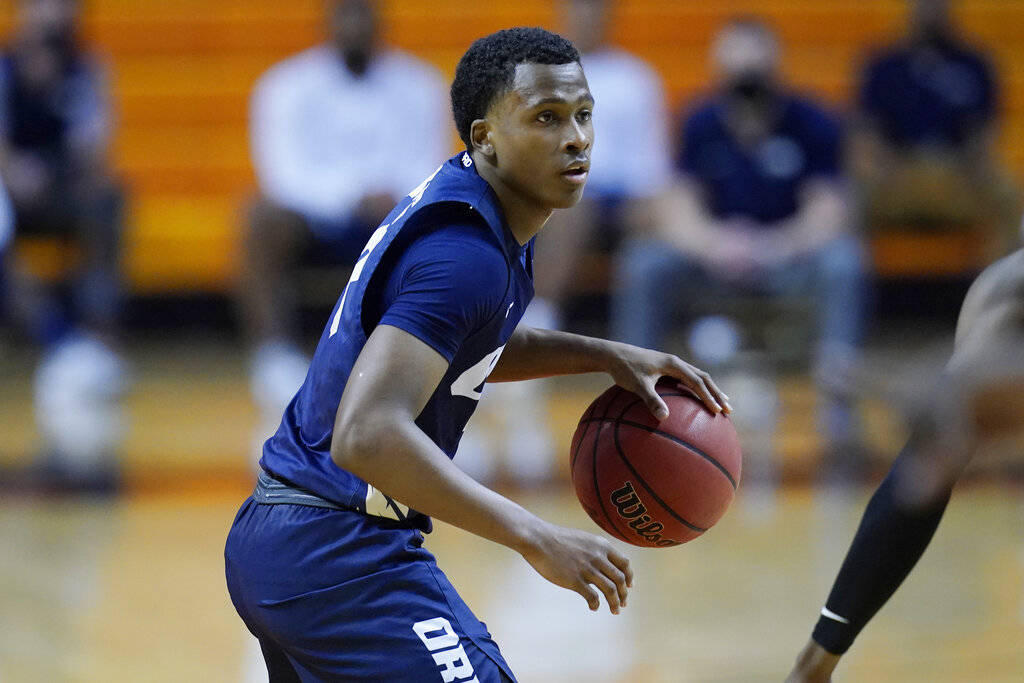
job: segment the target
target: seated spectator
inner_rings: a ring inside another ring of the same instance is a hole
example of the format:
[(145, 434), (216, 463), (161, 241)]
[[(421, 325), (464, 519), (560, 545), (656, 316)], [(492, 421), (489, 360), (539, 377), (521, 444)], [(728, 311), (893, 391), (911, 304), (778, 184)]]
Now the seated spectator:
[[(624, 233), (650, 229), (653, 199), (667, 187), (672, 172), (663, 88), (659, 75), (640, 58), (610, 44), (608, 35), (614, 0), (560, 0), (563, 32), (578, 48), (595, 103), (593, 122), (596, 137), (584, 199), (571, 209), (555, 212), (539, 236), (534, 265), (536, 296), (527, 311), (524, 324), (545, 328), (561, 328), (564, 309), (582, 253), (616, 244)], [(481, 417), (467, 431), (459, 456), (463, 467), (483, 481), (494, 480), (495, 454), (504, 454), (507, 477), (524, 486), (549, 478), (553, 466), (552, 441), (546, 426), (547, 407), (544, 381), (493, 385), (480, 406)], [(490, 422), (489, 439), (482, 438), (485, 424)]]
[(1013, 246), (1020, 221), (1020, 191), (997, 160), (993, 144), (998, 95), (992, 69), (985, 56), (964, 42), (957, 34), (950, 17), (948, 0), (912, 0), (907, 38), (877, 54), (865, 68), (859, 94), (857, 122), (851, 140), (851, 169), (861, 191), (867, 229), (876, 230), (907, 228), (923, 231), (974, 231), (990, 248), (985, 257), (994, 258)]
[(537, 296), (531, 305), (540, 315), (543, 310), (551, 327), (557, 327), (580, 254), (599, 238), (614, 242), (624, 234), (648, 230), (654, 218), (652, 211), (653, 200), (666, 189), (671, 178), (671, 152), (667, 127), (666, 103), (660, 76), (642, 59), (610, 44), (609, 33), (614, 0), (561, 0), (565, 36), (573, 41), (580, 53), (595, 104), (593, 122), (595, 133), (590, 172), (583, 200), (570, 210), (555, 212), (539, 238), (543, 248), (538, 248), (535, 264)]
[[(124, 426), (119, 399), (124, 383), (124, 367), (115, 347), (122, 301), (118, 262), (123, 200), (107, 160), (111, 124), (104, 70), (82, 49), (76, 34), (80, 8), (77, 0), (22, 0), (17, 7), (17, 32), (0, 59), (0, 175), (8, 193), (13, 217), (14, 247), (3, 251), (4, 300), (12, 316), (44, 350), (35, 381), (36, 416), (44, 442), (42, 456), (32, 468), (33, 482), (46, 486), (104, 492), (113, 490), (117, 482), (116, 452)], [(59, 244), (74, 267), (49, 281), (19, 254), (18, 243), (42, 239)]]
[(831, 454), (851, 452), (858, 437), (846, 380), (855, 358), (863, 324), (864, 254), (859, 240), (850, 232), (840, 174), (841, 136), (839, 123), (818, 104), (788, 92), (777, 76), (779, 46), (771, 28), (753, 19), (728, 24), (714, 40), (713, 55), (720, 82), (717, 94), (694, 107), (683, 126), (680, 152), (676, 160), (678, 180), (664, 204), (664, 212), (653, 237), (639, 237), (624, 245), (617, 261), (612, 317), (613, 337), (634, 344), (661, 349), (680, 309), (693, 299), (735, 292), (777, 298), (798, 295), (817, 302), (819, 342), (815, 371), (826, 398), (819, 422)]
[(273, 429), (304, 377), (308, 359), (296, 344), (292, 318), (296, 304), (293, 279), (296, 265), (312, 260), (321, 265), (352, 266), (369, 236), (398, 200), (421, 183), (447, 156), (449, 137), (446, 90), (440, 74), (422, 61), (380, 45), (375, 1), (367, 0), (331, 0), (326, 17), (331, 41), (307, 50), (272, 67), (259, 81), (252, 96), (250, 127), (253, 161), (259, 183), (259, 194), (248, 211), (239, 294), (244, 328), (253, 347), (251, 386), (264, 418), (258, 437), (260, 443)]

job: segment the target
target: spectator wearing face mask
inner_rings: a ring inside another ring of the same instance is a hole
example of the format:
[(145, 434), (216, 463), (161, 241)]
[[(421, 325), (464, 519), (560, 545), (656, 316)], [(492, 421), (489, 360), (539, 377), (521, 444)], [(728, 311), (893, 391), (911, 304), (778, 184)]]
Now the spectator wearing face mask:
[(625, 246), (617, 263), (613, 310), (613, 335), (620, 340), (643, 346), (659, 346), (692, 299), (736, 292), (773, 298), (799, 296), (813, 299), (817, 311), (815, 369), (823, 397), (818, 423), (829, 453), (845, 454), (854, 451), (858, 431), (846, 382), (855, 363), (864, 320), (865, 256), (860, 242), (850, 229), (841, 172), (841, 131), (839, 122), (819, 104), (789, 92), (778, 76), (779, 46), (774, 32), (759, 20), (736, 20), (724, 27), (714, 40), (712, 54), (718, 77), (717, 93), (694, 107), (683, 123), (680, 147), (675, 159), (676, 181), (656, 225), (662, 229), (652, 238), (633, 239)]

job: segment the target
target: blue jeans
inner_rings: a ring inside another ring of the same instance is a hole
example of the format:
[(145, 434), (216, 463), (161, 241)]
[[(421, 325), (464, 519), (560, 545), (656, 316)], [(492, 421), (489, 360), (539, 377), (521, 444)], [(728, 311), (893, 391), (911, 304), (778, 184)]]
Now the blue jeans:
[[(649, 348), (658, 348), (664, 343), (666, 334), (677, 321), (679, 310), (685, 310), (687, 296), (714, 296), (716, 292), (726, 295), (737, 293), (760, 295), (770, 298), (803, 295), (815, 302), (818, 349), (816, 375), (821, 379), (832, 377), (836, 358), (849, 358), (860, 344), (864, 333), (867, 292), (866, 253), (860, 241), (852, 236), (843, 236), (793, 261), (763, 271), (740, 285), (716, 277), (696, 258), (658, 240), (635, 240), (624, 245), (616, 262), (611, 314), (611, 336), (617, 340)], [(825, 414), (821, 416), (823, 430), (836, 439), (846, 440), (852, 428), (845, 401), (826, 401)], [(835, 394), (834, 384), (826, 393)]]

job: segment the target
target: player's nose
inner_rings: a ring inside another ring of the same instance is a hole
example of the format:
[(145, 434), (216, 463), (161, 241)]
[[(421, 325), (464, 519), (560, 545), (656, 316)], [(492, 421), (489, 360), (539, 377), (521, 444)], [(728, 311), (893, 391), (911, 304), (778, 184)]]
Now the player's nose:
[(589, 127), (573, 119), (567, 129), (567, 135), (562, 148), (569, 154), (576, 155), (589, 150), (592, 143), (592, 132)]

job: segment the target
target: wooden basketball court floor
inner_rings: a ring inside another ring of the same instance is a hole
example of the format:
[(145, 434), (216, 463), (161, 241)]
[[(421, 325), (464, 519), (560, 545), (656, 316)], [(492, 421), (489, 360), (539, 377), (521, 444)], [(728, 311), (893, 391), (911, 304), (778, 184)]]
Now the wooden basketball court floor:
[[(0, 681), (259, 681), (259, 656), (228, 601), (223, 576), (222, 543), (234, 512), (251, 484), (246, 454), (254, 418), (248, 397), (243, 357), (221, 342), (199, 341), (187, 344), (152, 343), (132, 352), (136, 381), (127, 403), (132, 423), (125, 450), (129, 492), (113, 502), (0, 498)], [(720, 524), (692, 544), (664, 551), (623, 547), (635, 566), (636, 580), (628, 608), (619, 616), (589, 613), (580, 597), (545, 583), (515, 553), (439, 523), (427, 543), (469, 603), (488, 626), (523, 683), (566, 681), (679, 683), (781, 681), (810, 630), (863, 509), (867, 490), (825, 492), (801, 485), (783, 487), (772, 496), (750, 484)], [(1024, 681), (1024, 498), (1019, 488), (999, 483), (970, 485), (958, 490), (933, 543), (912, 577), (858, 640), (835, 680), (877, 682)], [(31, 359), (14, 354), (0, 359), (5, 385), (0, 394), (0, 450), (5, 461), (23, 460), (34, 441), (30, 403)], [(779, 452), (788, 463), (806, 456), (808, 382), (796, 379), (781, 392), (788, 410), (779, 438)], [(511, 495), (548, 520), (596, 531), (565, 486)], [(603, 385), (598, 379), (555, 385), (551, 419), (563, 449), (575, 417)], [(876, 443), (894, 453), (903, 434), (869, 406)]]

